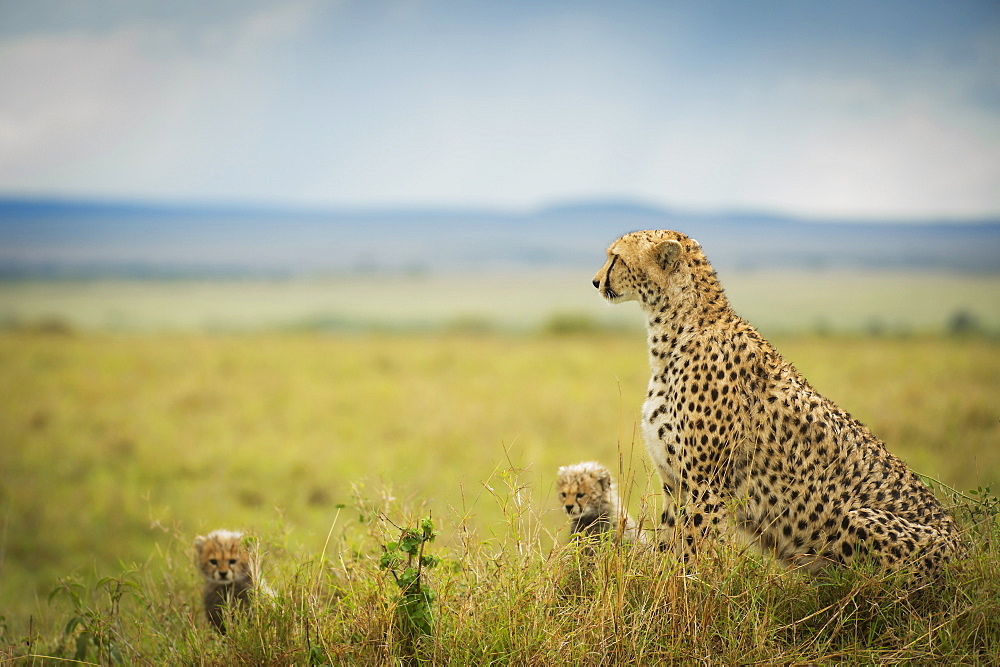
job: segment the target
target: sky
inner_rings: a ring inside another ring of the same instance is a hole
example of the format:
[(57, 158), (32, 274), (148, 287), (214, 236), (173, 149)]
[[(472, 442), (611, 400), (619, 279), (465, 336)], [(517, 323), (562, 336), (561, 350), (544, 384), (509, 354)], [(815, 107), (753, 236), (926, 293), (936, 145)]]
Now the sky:
[(0, 0), (0, 196), (148, 199), (164, 202), (225, 202), (349, 208), (469, 207), (524, 210), (576, 200), (634, 200), (675, 209), (705, 211), (745, 210), (820, 218), (971, 218), (1000, 215), (1000, 4), (993, 0), (694, 1), (284, 0), (275, 3), (250, 0)]

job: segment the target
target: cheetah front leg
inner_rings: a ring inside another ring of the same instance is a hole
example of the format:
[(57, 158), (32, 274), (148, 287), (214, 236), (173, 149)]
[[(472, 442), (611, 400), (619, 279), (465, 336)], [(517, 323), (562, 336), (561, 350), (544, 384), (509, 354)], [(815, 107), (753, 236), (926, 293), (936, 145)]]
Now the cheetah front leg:
[(691, 562), (701, 554), (713, 550), (716, 546), (727, 543), (725, 527), (728, 523), (728, 511), (717, 494), (708, 486), (680, 489), (673, 489), (664, 483), (664, 508), (662, 513), (658, 538), (659, 548), (663, 551), (673, 551), (685, 562)]

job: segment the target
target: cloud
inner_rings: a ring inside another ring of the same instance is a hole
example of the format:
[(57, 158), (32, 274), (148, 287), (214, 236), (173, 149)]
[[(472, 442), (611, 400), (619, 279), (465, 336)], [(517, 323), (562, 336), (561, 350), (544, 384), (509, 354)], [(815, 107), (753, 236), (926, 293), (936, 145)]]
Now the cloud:
[(126, 187), (167, 190), (172, 173), (199, 152), (198, 140), (211, 141), (213, 132), (225, 136), (228, 128), (242, 125), (248, 91), (253, 88), (271, 50), (308, 24), (315, 2), (291, 2), (262, 9), (227, 24), (179, 25), (169, 21), (129, 23), (107, 31), (74, 30), (35, 34), (0, 42), (0, 148), (0, 183), (5, 189), (52, 190)]
[(967, 90), (942, 73), (940, 83), (921, 88), (899, 88), (893, 81), (871, 77), (790, 78), (774, 86), (760, 81), (743, 91), (715, 92), (701, 105), (690, 105), (681, 113), (669, 114), (652, 134), (647, 157), (648, 171), (634, 182), (640, 193), (697, 208), (752, 208), (820, 216), (926, 217), (995, 215), (1000, 209), (1000, 127), (996, 114), (959, 102)]
[[(25, 176), (104, 145), (108, 135), (134, 118), (134, 107), (141, 108), (150, 102), (144, 91), (137, 95), (136, 83), (143, 68), (138, 56), (136, 34), (121, 33), (109, 38), (96, 39), (76, 34), (24, 38), (0, 46), (0, 92), (0, 175), (6, 180), (18, 175)], [(121, 105), (124, 98), (129, 100), (129, 106)]]
[(942, 14), (929, 3), (903, 16), (854, 4), (855, 14), (802, 6), (783, 14), (772, 3), (735, 19), (727, 4), (638, 3), (634, 13), (588, 4), (327, 3), (297, 2), (210, 5), (180, 2), (171, 12), (156, 4), (124, 3), (100, 18), (47, 28), (41, 11), (29, 30), (0, 37), (0, 191), (193, 199), (250, 199), (338, 205), (485, 204), (528, 207), (566, 198), (620, 195), (703, 209), (747, 207), (817, 215), (996, 214), (1000, 209), (1000, 28), (972, 12)]

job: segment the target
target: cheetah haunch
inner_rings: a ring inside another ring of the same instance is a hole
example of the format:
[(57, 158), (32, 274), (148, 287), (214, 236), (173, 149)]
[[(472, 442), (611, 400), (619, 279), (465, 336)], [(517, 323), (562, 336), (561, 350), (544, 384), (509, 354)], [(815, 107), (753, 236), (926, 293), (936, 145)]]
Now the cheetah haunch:
[(929, 488), (868, 429), (815, 390), (753, 327), (735, 314), (698, 242), (674, 231), (643, 231), (627, 234), (609, 245), (606, 262), (592, 281), (603, 297), (612, 302), (638, 301), (646, 318), (651, 377), (642, 413), (642, 429), (647, 450), (660, 475), (666, 497), (660, 531), (661, 545), (673, 548), (686, 560), (734, 530), (783, 562), (817, 572), (829, 564), (845, 564), (862, 556), (888, 568), (913, 568), (918, 575), (932, 576), (963, 547), (955, 524)]
[(558, 468), (557, 487), (563, 507), (571, 519), (570, 534), (592, 537), (614, 530), (626, 543), (644, 542), (639, 528), (625, 510), (621, 507), (616, 485), (609, 471), (598, 462), (583, 462)]

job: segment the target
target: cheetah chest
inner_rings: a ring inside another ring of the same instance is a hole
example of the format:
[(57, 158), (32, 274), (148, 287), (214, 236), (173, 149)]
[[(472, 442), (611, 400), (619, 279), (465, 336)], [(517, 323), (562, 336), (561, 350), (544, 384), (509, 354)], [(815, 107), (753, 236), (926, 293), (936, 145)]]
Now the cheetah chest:
[(649, 395), (643, 405), (642, 414), (642, 433), (648, 456), (656, 467), (664, 484), (675, 492), (680, 488), (682, 462), (680, 458), (680, 439), (676, 424), (676, 416), (670, 402), (671, 392), (661, 383), (651, 380), (649, 387)]

